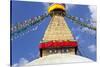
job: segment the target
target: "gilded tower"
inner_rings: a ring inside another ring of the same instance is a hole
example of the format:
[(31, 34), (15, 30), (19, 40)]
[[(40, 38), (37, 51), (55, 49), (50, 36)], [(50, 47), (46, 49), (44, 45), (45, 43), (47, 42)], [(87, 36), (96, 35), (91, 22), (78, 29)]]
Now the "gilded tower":
[(48, 13), (50, 14), (51, 18), (51, 20), (44, 34), (42, 41), (40, 43), (40, 56), (43, 57), (41, 56), (46, 56), (52, 54), (61, 53), (62, 54), (63, 53), (76, 54), (77, 50), (77, 43), (73, 36), (73, 35), (67, 24), (67, 21), (65, 21), (64, 17), (66, 13), (65, 12), (65, 5), (64, 4), (60, 4), (56, 3), (54, 4), (50, 4), (50, 6), (48, 8)]

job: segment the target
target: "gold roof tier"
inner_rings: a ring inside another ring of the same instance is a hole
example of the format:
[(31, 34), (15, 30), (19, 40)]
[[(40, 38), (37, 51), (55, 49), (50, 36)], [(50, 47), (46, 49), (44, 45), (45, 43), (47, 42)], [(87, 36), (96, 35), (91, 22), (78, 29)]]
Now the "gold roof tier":
[(61, 4), (56, 4), (58, 3), (54, 4), (53, 3), (50, 7), (49, 5), (48, 12), (49, 13), (50, 13), (56, 9), (61, 9), (59, 10), (65, 11), (65, 7)]
[(69, 40), (70, 41), (74, 41), (74, 38), (65, 20), (64, 21), (64, 17), (62, 16), (54, 15), (56, 16), (53, 16), (47, 28), (47, 30), (46, 30), (43, 38), (42, 41), (63, 41), (61, 40), (65, 41)]

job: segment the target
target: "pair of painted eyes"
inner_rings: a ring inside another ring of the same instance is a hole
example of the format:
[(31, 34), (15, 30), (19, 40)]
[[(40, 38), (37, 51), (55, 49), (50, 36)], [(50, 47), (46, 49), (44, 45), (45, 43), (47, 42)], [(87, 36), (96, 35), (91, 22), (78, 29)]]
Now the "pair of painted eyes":
[(56, 53), (60, 52), (61, 53), (65, 53), (69, 51), (68, 49), (56, 50), (57, 49), (53, 50), (48, 50), (49, 53)]

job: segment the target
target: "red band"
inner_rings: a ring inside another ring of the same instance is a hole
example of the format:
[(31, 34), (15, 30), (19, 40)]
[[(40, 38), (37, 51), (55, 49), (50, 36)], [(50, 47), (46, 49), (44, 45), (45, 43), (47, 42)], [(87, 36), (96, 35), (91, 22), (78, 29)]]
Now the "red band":
[(54, 41), (48, 41), (50, 42), (46, 42), (40, 43), (40, 46), (38, 47), (43, 48), (56, 47), (67, 47), (65, 46), (72, 47), (76, 47), (77, 46), (77, 42), (75, 41), (64, 41), (60, 42), (58, 41), (52, 42)]

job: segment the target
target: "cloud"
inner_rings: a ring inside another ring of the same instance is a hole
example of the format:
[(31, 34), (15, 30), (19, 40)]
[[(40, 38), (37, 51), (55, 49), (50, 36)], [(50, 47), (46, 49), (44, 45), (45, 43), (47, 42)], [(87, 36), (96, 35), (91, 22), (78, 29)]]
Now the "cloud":
[(92, 20), (95, 21), (96, 21), (97, 17), (97, 10), (96, 6), (88, 6), (88, 7), (90, 11)]
[(48, 9), (49, 5), (49, 3), (44, 3), (46, 2), (42, 3), (44, 6), (46, 11)]
[(43, 3), (44, 6), (48, 7), (49, 5), (49, 3)]
[(66, 11), (70, 9), (72, 9), (76, 6), (73, 4), (66, 4), (65, 7)]
[(96, 23), (92, 22), (89, 24), (94, 27), (96, 27)]
[(96, 52), (96, 47), (93, 43), (93, 45), (88, 46), (88, 49), (92, 52)]
[(13, 67), (18, 67), (18, 64), (14, 64), (14, 65), (11, 66)]
[(95, 35), (96, 33), (97, 32), (86, 27), (84, 27), (80, 30), (83, 32), (90, 33), (88, 34)]
[(65, 6), (69, 8), (67, 9), (71, 9), (75, 7), (75, 5), (73, 4), (69, 4)]
[(21, 67), (29, 62), (29, 61), (24, 58), (21, 58), (19, 62), (20, 63), (17, 63), (11, 66), (14, 67)]
[[(83, 32), (87, 33), (91, 35), (96, 35), (96, 31), (93, 30), (86, 27), (78, 28), (80, 27), (76, 28), (72, 28), (72, 31), (77, 32)], [(77, 36), (76, 39), (79, 39), (80, 37), (81, 36)]]
[(74, 38), (77, 40), (79, 40), (80, 36), (79, 35)]

